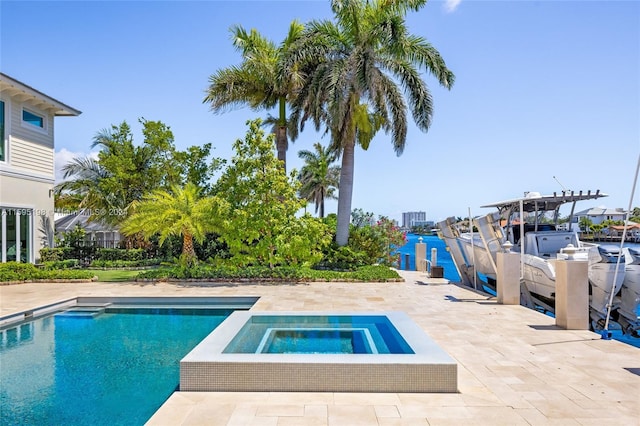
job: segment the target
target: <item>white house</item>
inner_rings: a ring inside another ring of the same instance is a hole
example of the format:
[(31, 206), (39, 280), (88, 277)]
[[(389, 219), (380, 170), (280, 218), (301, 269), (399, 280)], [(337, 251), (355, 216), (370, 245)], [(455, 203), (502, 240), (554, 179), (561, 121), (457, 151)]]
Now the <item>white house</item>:
[(81, 112), (5, 74), (0, 73), (0, 208), (1, 212), (0, 233), (0, 256), (2, 261), (36, 262), (46, 237), (44, 227), (46, 218), (50, 232), (53, 232), (54, 201), (53, 188), (55, 182), (54, 159), (54, 118), (60, 116), (78, 116)]
[(117, 228), (98, 221), (89, 221), (90, 215), (87, 210), (82, 209), (55, 219), (55, 232), (57, 237), (64, 238), (64, 233), (72, 231), (77, 225), (85, 231), (85, 244), (94, 246), (100, 248), (118, 248), (119, 244), (123, 238)]
[(579, 223), (582, 218), (585, 217), (589, 219), (593, 224), (600, 224), (607, 220), (618, 221), (624, 221), (626, 217), (626, 211), (622, 208), (616, 208), (616, 209), (601, 207), (595, 207), (578, 212), (574, 213), (574, 222)]

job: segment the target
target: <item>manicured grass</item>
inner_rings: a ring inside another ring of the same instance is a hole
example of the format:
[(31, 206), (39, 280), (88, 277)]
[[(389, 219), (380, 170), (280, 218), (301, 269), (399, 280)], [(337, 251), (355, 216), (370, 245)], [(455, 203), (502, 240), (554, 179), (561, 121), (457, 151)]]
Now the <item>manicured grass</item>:
[(100, 270), (92, 269), (88, 270), (98, 277), (98, 282), (114, 282), (135, 281), (135, 279), (140, 272), (145, 272), (142, 270)]

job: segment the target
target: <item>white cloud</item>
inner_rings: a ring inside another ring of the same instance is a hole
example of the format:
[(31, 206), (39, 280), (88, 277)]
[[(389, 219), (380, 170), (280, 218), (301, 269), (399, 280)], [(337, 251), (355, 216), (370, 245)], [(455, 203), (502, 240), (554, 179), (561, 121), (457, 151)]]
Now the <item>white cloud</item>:
[(461, 2), (461, 0), (445, 0), (443, 7), (447, 13), (453, 13), (457, 8)]
[(59, 151), (56, 151), (54, 156), (55, 174), (55, 180), (57, 184), (63, 181), (63, 175), (62, 168), (74, 158), (79, 157), (84, 157), (88, 155), (96, 159), (97, 159), (97, 152), (83, 153), (85, 152), (72, 152), (66, 149), (67, 148), (63, 148)]

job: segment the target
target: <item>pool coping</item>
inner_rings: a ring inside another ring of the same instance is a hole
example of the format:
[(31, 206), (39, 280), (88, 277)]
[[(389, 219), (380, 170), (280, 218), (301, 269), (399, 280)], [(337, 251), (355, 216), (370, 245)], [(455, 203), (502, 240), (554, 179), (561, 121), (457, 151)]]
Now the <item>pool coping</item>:
[[(457, 392), (457, 363), (403, 312), (384, 311), (352, 312), (318, 311), (300, 312), (281, 311), (273, 312), (236, 311), (231, 315), (180, 361), (180, 391), (234, 391), (323, 392)], [(411, 354), (276, 354), (260, 353), (256, 354), (224, 353), (226, 347), (252, 316), (271, 316), (275, 315), (330, 315), (387, 316), (415, 353)]]
[(0, 330), (18, 325), (60, 311), (76, 307), (116, 305), (129, 306), (176, 307), (222, 309), (249, 309), (259, 300), (259, 296), (171, 296), (131, 297), (109, 296), (87, 297), (80, 296), (62, 300), (32, 309), (17, 312), (6, 315), (0, 317)]

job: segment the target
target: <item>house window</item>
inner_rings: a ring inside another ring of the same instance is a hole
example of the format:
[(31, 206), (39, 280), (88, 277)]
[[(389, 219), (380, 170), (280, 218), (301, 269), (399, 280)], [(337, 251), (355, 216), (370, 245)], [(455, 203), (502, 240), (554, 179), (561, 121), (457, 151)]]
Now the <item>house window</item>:
[(23, 122), (27, 123), (34, 126), (44, 129), (44, 117), (40, 116), (25, 109), (23, 109), (23, 113), (22, 116)]
[(6, 161), (6, 154), (5, 133), (5, 103), (2, 101), (0, 101), (0, 161)]

